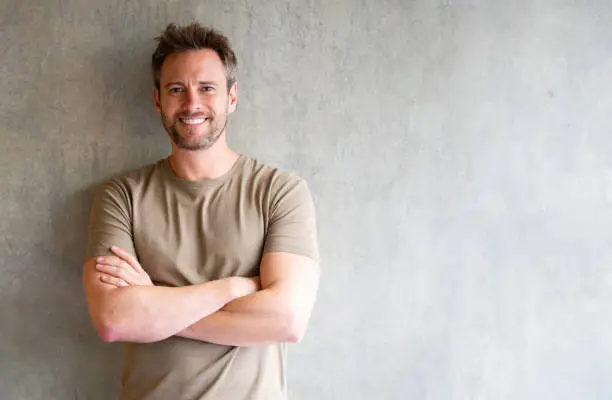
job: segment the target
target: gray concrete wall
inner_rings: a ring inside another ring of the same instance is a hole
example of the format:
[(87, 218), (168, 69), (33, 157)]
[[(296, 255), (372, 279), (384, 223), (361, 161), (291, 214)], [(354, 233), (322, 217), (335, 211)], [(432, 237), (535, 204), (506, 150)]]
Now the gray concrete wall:
[(0, 394), (5, 399), (109, 399), (117, 395), (121, 347), (100, 343), (88, 321), (80, 279), (92, 185), (112, 175), (153, 161), (169, 152), (168, 142), (152, 106), (148, 64), (154, 37), (169, 22), (203, 21), (223, 30), (233, 41), (240, 59), (239, 105), (229, 130), (233, 147), (272, 164), (299, 171), (310, 183), (317, 202), (324, 273), (320, 296), (306, 340), (291, 349), (289, 382), (292, 399), (534, 399), (612, 399), (612, 136), (612, 28), (612, 3), (603, 0), (433, 1), (216, 1), (4, 0), (0, 5), (0, 130), (1, 134), (0, 303)]

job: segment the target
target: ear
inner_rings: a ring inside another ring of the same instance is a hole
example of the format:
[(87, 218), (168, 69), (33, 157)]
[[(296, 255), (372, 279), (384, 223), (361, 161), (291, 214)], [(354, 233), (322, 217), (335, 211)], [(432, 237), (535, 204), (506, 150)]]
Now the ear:
[(159, 90), (156, 88), (154, 88), (153, 93), (154, 103), (157, 113), (161, 115), (161, 111), (160, 94)]
[(235, 111), (237, 103), (237, 82), (235, 82), (230, 89), (230, 90), (228, 94), (228, 111), (229, 113), (233, 113)]

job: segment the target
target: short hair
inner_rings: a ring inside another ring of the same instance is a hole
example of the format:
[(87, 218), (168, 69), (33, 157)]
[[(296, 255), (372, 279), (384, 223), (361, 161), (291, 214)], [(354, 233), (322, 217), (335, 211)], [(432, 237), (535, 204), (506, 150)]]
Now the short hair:
[(236, 81), (236, 71), (237, 61), (236, 56), (230, 45), (228, 38), (219, 32), (211, 28), (202, 26), (198, 23), (194, 23), (184, 26), (178, 26), (174, 23), (170, 23), (161, 35), (154, 39), (159, 43), (152, 56), (152, 69), (155, 87), (159, 90), (161, 70), (163, 63), (168, 56), (172, 54), (193, 50), (209, 49), (216, 52), (220, 58), (224, 66), (228, 92)]

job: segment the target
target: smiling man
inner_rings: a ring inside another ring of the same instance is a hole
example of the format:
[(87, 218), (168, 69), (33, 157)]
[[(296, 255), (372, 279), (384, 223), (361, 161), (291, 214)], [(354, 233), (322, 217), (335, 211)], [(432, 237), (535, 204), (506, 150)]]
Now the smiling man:
[(218, 32), (196, 24), (180, 27), (171, 23), (157, 40), (158, 44), (152, 58), (154, 103), (172, 144), (172, 155), (153, 164), (111, 180), (101, 187), (93, 203), (86, 261), (84, 265), (83, 280), (89, 310), (93, 323), (105, 342), (125, 342), (125, 356), (122, 380), (122, 399), (286, 399), (285, 343), (299, 341), (304, 335), (317, 292), (319, 271), (314, 206), (306, 183), (298, 176), (269, 167), (250, 157), (234, 152), (226, 143), (227, 121), (237, 104), (236, 58), (226, 38)]

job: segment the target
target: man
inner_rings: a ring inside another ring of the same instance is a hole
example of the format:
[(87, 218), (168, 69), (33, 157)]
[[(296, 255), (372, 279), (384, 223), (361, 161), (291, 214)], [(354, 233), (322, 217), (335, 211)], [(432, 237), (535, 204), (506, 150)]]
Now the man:
[(319, 272), (314, 208), (307, 184), (297, 176), (279, 171), (231, 150), (226, 143), (226, 124), (237, 103), (236, 58), (225, 36), (197, 24), (181, 27), (170, 24), (159, 38), (152, 59), (155, 107), (171, 140), (172, 152), (168, 158), (106, 183), (94, 199), (83, 280), (91, 318), (102, 339), (108, 342), (126, 342), (122, 391), (122, 399), (217, 399), (228, 400), (259, 399), (272, 400), (286, 398), (285, 371), (285, 342), (298, 342), (304, 334), (316, 296)]

